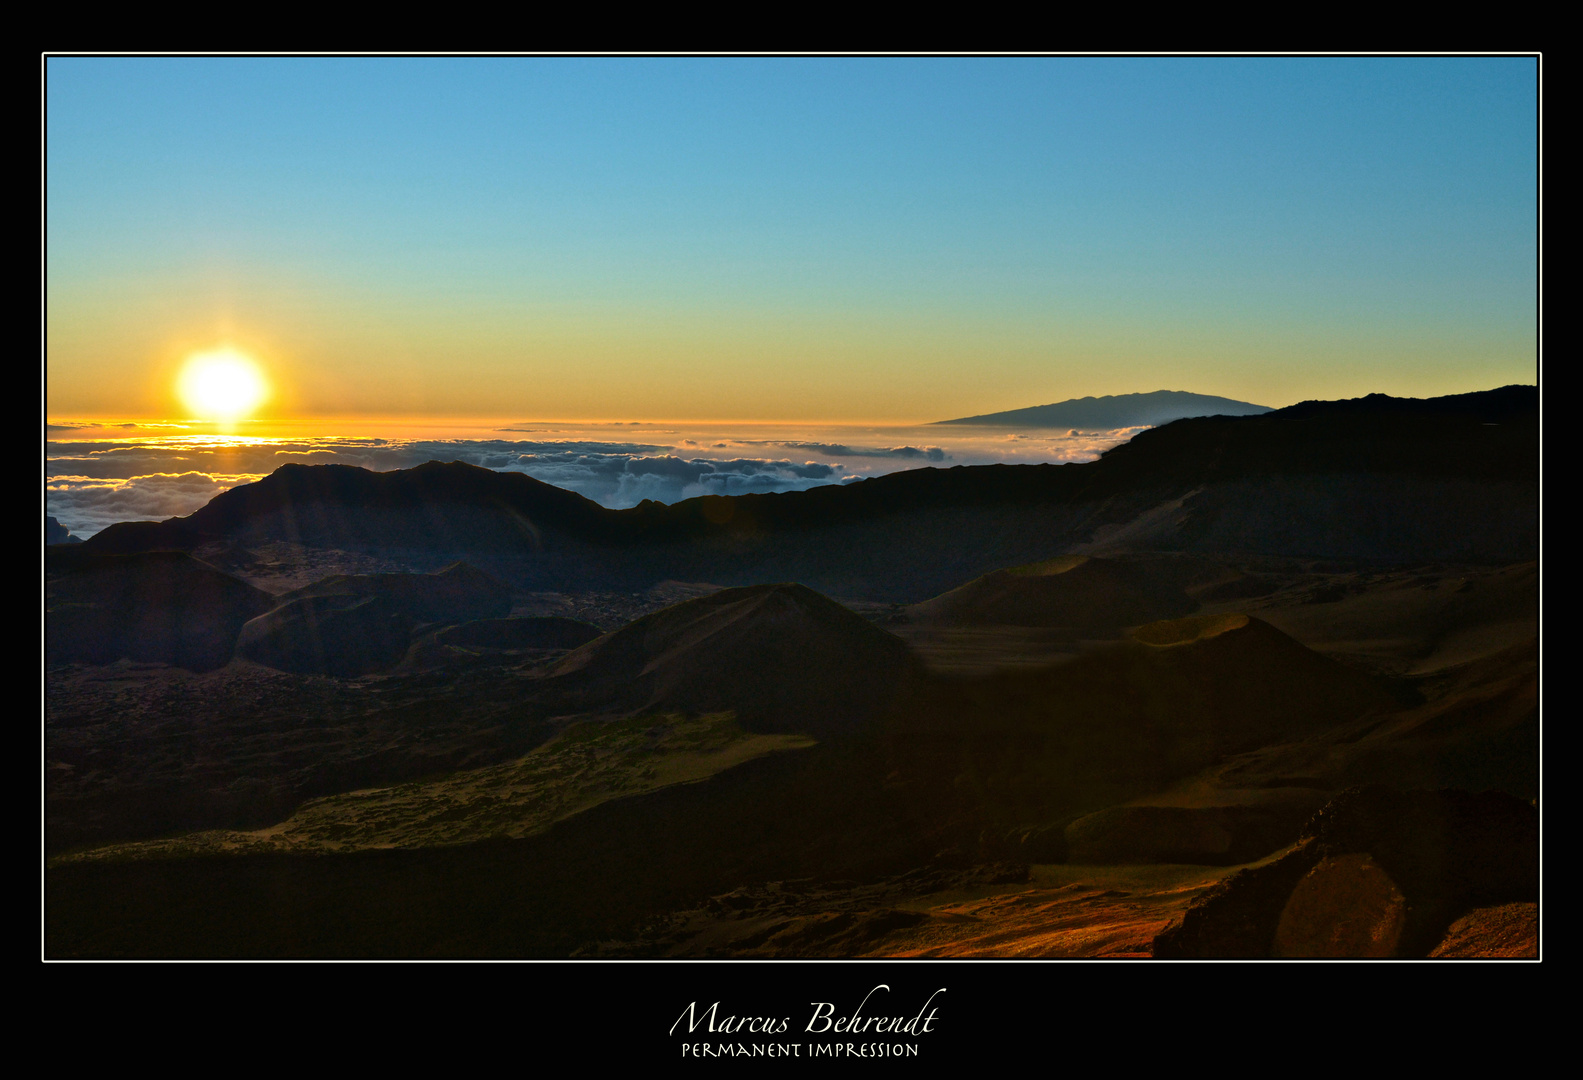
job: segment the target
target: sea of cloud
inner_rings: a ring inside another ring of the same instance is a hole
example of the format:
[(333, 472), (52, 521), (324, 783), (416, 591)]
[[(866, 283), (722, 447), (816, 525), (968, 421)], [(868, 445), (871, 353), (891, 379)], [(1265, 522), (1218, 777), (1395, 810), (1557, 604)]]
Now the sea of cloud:
[(888, 428), (610, 424), (578, 428), (518, 425), (493, 429), (491, 438), (272, 437), (263, 438), (193, 434), (177, 426), (57, 424), (47, 430), (45, 511), (82, 538), (117, 522), (185, 516), (231, 487), (260, 479), (284, 464), (346, 464), (378, 471), (405, 469), (431, 461), (460, 461), (494, 470), (519, 472), (580, 494), (609, 508), (627, 508), (647, 499), (668, 503), (703, 495), (794, 491), (825, 484), (847, 483), (903, 469), (981, 464), (1086, 461), (1137, 433), (1137, 428), (1108, 431), (1022, 431), (969, 427)]

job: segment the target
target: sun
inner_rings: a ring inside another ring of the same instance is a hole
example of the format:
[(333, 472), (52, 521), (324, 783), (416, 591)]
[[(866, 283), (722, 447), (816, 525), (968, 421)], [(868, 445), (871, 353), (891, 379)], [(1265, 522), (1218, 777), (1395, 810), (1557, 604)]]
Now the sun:
[(194, 354), (186, 363), (178, 380), (177, 389), (182, 401), (194, 416), (201, 419), (225, 422), (240, 420), (253, 412), (268, 397), (268, 386), (258, 365), (248, 357), (230, 347)]

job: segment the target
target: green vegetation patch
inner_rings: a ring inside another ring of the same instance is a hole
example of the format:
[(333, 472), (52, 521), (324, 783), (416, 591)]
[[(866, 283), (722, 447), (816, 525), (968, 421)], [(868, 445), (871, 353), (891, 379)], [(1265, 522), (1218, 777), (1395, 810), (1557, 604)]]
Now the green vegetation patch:
[(816, 740), (800, 735), (747, 733), (730, 712), (689, 717), (675, 714), (638, 716), (609, 722), (575, 721), (560, 736), (511, 762), (393, 786), (349, 792), (309, 801), (282, 823), (257, 831), (211, 830), (168, 839), (112, 845), (69, 856), (59, 861), (161, 858), (187, 855), (330, 852), (376, 849), (410, 849), (534, 835), (564, 819), (611, 800), (638, 795), (677, 784), (699, 782), (736, 765), (770, 753), (811, 747)]

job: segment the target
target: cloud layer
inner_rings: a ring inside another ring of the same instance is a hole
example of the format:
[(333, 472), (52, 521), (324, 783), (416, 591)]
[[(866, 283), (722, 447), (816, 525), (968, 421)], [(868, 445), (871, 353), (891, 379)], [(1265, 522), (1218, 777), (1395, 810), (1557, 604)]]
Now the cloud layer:
[[(377, 471), (411, 468), (432, 460), (459, 461), (495, 470), (521, 472), (614, 508), (632, 507), (647, 499), (670, 503), (702, 495), (783, 492), (852, 481), (900, 469), (943, 463), (960, 464), (1087, 460), (1135, 432), (1005, 434), (1003, 429), (990, 435), (951, 432), (951, 446), (903, 443), (884, 446), (852, 438), (796, 439), (740, 438), (704, 430), (622, 430), (639, 438), (461, 439), (238, 439), (190, 437), (109, 438), (96, 441), (53, 441), (46, 443), (46, 511), (79, 536), (87, 537), (117, 521), (162, 519), (189, 514), (229, 487), (261, 478), (286, 463), (355, 465)], [(67, 437), (77, 425), (56, 424), (50, 433)]]

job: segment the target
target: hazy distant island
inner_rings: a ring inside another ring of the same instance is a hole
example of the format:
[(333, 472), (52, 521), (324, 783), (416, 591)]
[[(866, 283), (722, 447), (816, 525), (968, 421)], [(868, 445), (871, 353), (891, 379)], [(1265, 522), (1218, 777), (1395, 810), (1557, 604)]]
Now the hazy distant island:
[(942, 421), (937, 423), (1018, 426), (1024, 427), (1109, 429), (1160, 425), (1180, 419), (1209, 416), (1243, 416), (1272, 412), (1272, 408), (1217, 396), (1178, 391), (1160, 390), (1152, 392), (1077, 398), (1050, 404)]

